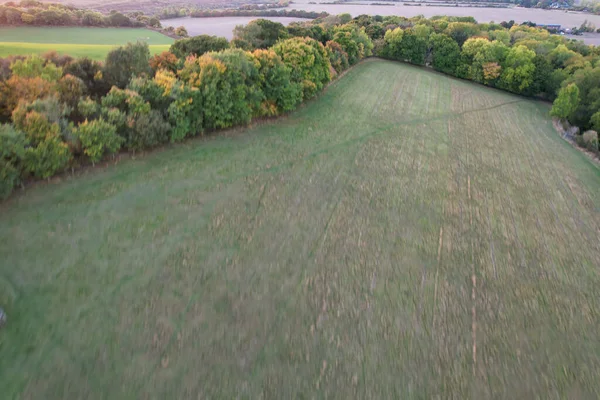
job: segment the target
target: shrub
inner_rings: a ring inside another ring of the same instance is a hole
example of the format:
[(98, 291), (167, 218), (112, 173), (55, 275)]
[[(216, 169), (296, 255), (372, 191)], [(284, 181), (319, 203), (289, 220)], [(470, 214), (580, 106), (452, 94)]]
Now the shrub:
[(115, 126), (102, 119), (98, 119), (90, 122), (86, 120), (76, 128), (74, 134), (80, 141), (85, 155), (94, 163), (102, 159), (105, 154), (114, 154), (120, 149), (124, 139), (117, 135)]
[(35, 147), (29, 147), (25, 149), (24, 158), (24, 168), (33, 175), (38, 178), (48, 178), (63, 170), (67, 165), (71, 158), (71, 154), (66, 143), (62, 142), (57, 136), (49, 136)]
[(61, 77), (63, 72), (61, 68), (58, 67), (51, 62), (47, 62), (40, 56), (35, 55), (22, 60), (17, 60), (11, 65), (12, 75), (24, 78), (34, 78), (38, 77), (51, 82), (57, 81)]
[(583, 143), (588, 150), (596, 152), (599, 150), (599, 140), (597, 131), (589, 130), (582, 135)]
[(169, 123), (165, 121), (160, 113), (155, 110), (153, 110), (148, 113), (142, 114), (136, 117), (133, 123), (133, 128), (127, 141), (127, 147), (132, 150), (140, 150), (157, 146), (164, 143), (168, 140), (171, 127)]
[(46, 116), (35, 110), (30, 110), (26, 104), (22, 103), (13, 113), (13, 122), (16, 128), (22, 131), (26, 134), (28, 140), (34, 145), (43, 142), (48, 137), (56, 137), (60, 136), (60, 128), (58, 124), (50, 122)]
[(99, 104), (93, 100), (89, 97), (85, 98), (81, 98), (77, 105), (77, 109), (80, 114), (85, 118), (93, 118), (97, 116), (99, 112)]

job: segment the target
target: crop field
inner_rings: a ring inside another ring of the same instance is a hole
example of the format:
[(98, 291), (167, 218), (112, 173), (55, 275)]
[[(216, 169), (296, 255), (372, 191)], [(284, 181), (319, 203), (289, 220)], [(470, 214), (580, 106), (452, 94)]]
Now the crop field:
[(76, 57), (86, 56), (95, 59), (102, 60), (111, 49), (118, 45), (122, 45), (132, 42), (143, 41), (148, 43), (153, 54), (168, 50), (174, 40), (160, 33), (147, 29), (60, 27), (6, 27), (0, 29), (0, 57), (5, 57), (9, 55), (18, 55), (39, 54), (53, 50)]
[(0, 391), (4, 398), (452, 398), (597, 398), (600, 394), (600, 240), (600, 170), (557, 135), (548, 116), (548, 105), (398, 63), (369, 59), (348, 72), (317, 99), (287, 117), (117, 162), (27, 189), (0, 206), (0, 304), (8, 313), (8, 323), (0, 332)]

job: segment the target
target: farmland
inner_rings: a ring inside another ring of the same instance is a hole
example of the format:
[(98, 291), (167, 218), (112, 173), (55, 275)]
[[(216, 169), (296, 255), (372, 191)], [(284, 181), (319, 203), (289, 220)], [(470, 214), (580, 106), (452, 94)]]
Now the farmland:
[(76, 57), (85, 56), (96, 59), (103, 59), (109, 51), (118, 45), (122, 45), (130, 42), (143, 41), (148, 43), (153, 54), (168, 50), (173, 39), (154, 31), (145, 29), (109, 28), (55, 27), (50, 28), (36, 27), (6, 27), (0, 29), (0, 58), (9, 55), (22, 55), (42, 53), (53, 50)]
[(547, 105), (410, 66), (371, 59), (353, 68), (319, 97), (288, 117), (116, 163), (34, 187), (4, 203), (0, 210), (0, 304), (5, 304), (10, 322), (0, 333), (0, 392), (7, 398), (290, 398), (294, 397), (377, 398), (595, 398), (600, 392), (600, 344), (597, 339), (600, 299), (596, 294), (600, 281), (600, 171), (554, 132)]

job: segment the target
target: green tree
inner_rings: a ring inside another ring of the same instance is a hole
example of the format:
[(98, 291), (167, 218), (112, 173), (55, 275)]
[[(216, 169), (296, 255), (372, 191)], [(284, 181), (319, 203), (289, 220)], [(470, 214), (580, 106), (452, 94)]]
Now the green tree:
[(146, 113), (141, 113), (135, 117), (135, 122), (127, 140), (127, 147), (132, 150), (141, 150), (155, 147), (168, 141), (171, 128), (171, 126), (162, 116), (157, 110), (151, 110)]
[(150, 53), (148, 43), (139, 42), (134, 44), (129, 43), (125, 46), (120, 47), (108, 53), (103, 69), (103, 78), (109, 85), (121, 88), (125, 88), (132, 77), (144, 74), (150, 74), (151, 70), (149, 65)]
[(230, 47), (226, 38), (206, 35), (200, 35), (190, 38), (177, 40), (170, 48), (170, 52), (179, 58), (184, 58), (190, 55), (200, 56), (205, 53), (211, 51), (220, 51)]
[(590, 67), (583, 68), (575, 71), (573, 75), (567, 79), (563, 85), (576, 84), (579, 90), (579, 103), (575, 111), (569, 117), (569, 121), (573, 124), (579, 126), (583, 132), (591, 127), (591, 118), (600, 108), (600, 66), (594, 68)]
[(460, 22), (452, 22), (448, 24), (448, 25), (444, 33), (451, 37), (451, 38), (457, 42), (459, 46), (462, 46), (465, 41), (471, 37), (475, 36), (479, 33), (479, 29), (476, 24), (472, 23)]
[(444, 34), (432, 34), (430, 41), (432, 49), (432, 58), (433, 56), (432, 64), (435, 69), (442, 72), (452, 75), (456, 74), (456, 69), (460, 61), (460, 54), (461, 56), (460, 48), (456, 42), (450, 37)]
[(102, 70), (102, 63), (90, 59), (86, 57), (82, 57), (75, 60), (66, 66), (64, 70), (65, 74), (69, 74), (78, 78), (82, 81), (86, 88), (85, 92), (97, 99), (106, 94), (110, 90), (110, 86), (103, 77)]
[(401, 46), (404, 34), (404, 30), (398, 27), (392, 30), (387, 31), (384, 36), (385, 45), (384, 47), (382, 56), (388, 58), (400, 60), (401, 58)]
[(291, 70), (291, 76), (292, 82), (299, 83), (303, 86), (303, 99), (311, 98), (329, 82), (331, 78), (330, 71), (331, 65), (327, 56), (327, 52), (322, 44), (310, 38), (292, 38), (277, 43), (272, 49), (276, 53), (280, 56), (283, 61)]
[(258, 112), (264, 96), (258, 84), (259, 80), (259, 74), (251, 54), (239, 49), (230, 49), (218, 53), (214, 52), (208, 53), (200, 57), (189, 57), (186, 61), (184, 67), (180, 72), (180, 76), (185, 82), (198, 90), (202, 96), (203, 116), (204, 126), (209, 129), (224, 128), (249, 122), (253, 114)]
[(35, 147), (26, 147), (24, 155), (24, 168), (35, 177), (45, 179), (50, 177), (63, 170), (68, 164), (72, 157), (67, 144), (63, 142), (56, 136), (47, 137)]
[(264, 97), (260, 107), (260, 115), (272, 116), (293, 110), (302, 99), (302, 88), (300, 84), (291, 80), (291, 69), (285, 65), (279, 56), (273, 50), (255, 50), (253, 55), (258, 64), (258, 71), (260, 78), (260, 84)]
[(532, 84), (534, 76), (535, 68), (534, 61), (536, 54), (532, 51), (521, 45), (516, 45), (510, 49), (503, 64), (503, 71), (499, 85), (503, 88), (516, 93), (522, 93)]
[(34, 55), (21, 60), (20, 59), (11, 64), (11, 70), (13, 75), (23, 78), (34, 78), (38, 77), (51, 82), (55, 82), (60, 79), (63, 73), (62, 69), (50, 62), (46, 62), (41, 56)]
[(579, 89), (577, 85), (571, 83), (560, 90), (557, 97), (554, 102), (550, 113), (552, 116), (557, 117), (563, 119), (567, 119), (571, 115), (572, 115), (577, 108), (579, 104)]
[(120, 149), (124, 139), (116, 133), (116, 127), (101, 119), (90, 121), (86, 120), (77, 127), (74, 132), (75, 136), (80, 140), (84, 153), (94, 163), (100, 161), (105, 154), (111, 154), (115, 153)]
[(186, 38), (189, 36), (187, 29), (183, 26), (181, 26), (176, 28), (175, 28), (174, 32), (177, 36), (181, 37)]
[(24, 134), (14, 129), (11, 125), (5, 124), (0, 124), (0, 199), (5, 199), (10, 195), (14, 187), (20, 183), (21, 177), (22, 164), (24, 157), (27, 141)]
[(532, 83), (529, 88), (525, 92), (525, 94), (531, 96), (540, 96), (550, 100), (554, 99), (556, 89), (552, 85), (552, 76), (553, 70), (552, 66), (545, 56), (537, 55), (536, 56), (533, 61), (534, 62), (535, 70)]
[(509, 50), (510, 49), (501, 42), (497, 41), (491, 42), (484, 38), (469, 38), (463, 45), (462, 52), (463, 62), (468, 68), (467, 78), (482, 83), (489, 84), (493, 84), (500, 75), (502, 69), (500, 65), (504, 62)]
[(348, 55), (347, 54), (339, 43), (332, 41), (328, 41), (325, 46), (327, 50), (330, 62), (333, 67), (338, 74), (345, 70), (349, 67)]
[(590, 119), (591, 124), (593, 128), (596, 132), (600, 132), (600, 111), (595, 112)]
[(239, 25), (234, 28), (234, 39), (244, 41), (250, 44), (253, 49), (265, 49), (271, 47), (278, 41), (289, 37), (289, 33), (283, 24), (264, 19), (258, 19), (252, 21), (246, 25)]
[(364, 29), (353, 24), (347, 24), (345, 25), (334, 27), (334, 32), (333, 41), (339, 44), (347, 55), (349, 64), (352, 65), (356, 63), (365, 57), (372, 55), (373, 44), (371, 40), (365, 32)]
[(411, 28), (407, 28), (404, 32), (402, 40), (400, 44), (400, 51), (399, 56), (401, 60), (406, 60), (413, 64), (424, 66), (428, 48), (428, 39), (417, 33)]

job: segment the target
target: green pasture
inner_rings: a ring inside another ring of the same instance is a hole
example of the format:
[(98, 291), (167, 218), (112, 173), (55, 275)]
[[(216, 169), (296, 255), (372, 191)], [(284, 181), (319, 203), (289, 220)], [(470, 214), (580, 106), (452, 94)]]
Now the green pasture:
[(548, 116), (548, 105), (403, 64), (370, 59), (353, 68), (318, 97), (287, 117), (121, 160), (30, 187), (0, 205), (0, 306), (7, 310), (8, 323), (0, 332), (0, 392), (5, 399), (164, 398), (515, 399), (597, 398), (600, 394), (600, 268), (600, 170), (557, 135)]
[(157, 32), (146, 29), (122, 28), (95, 28), (73, 27), (9, 27), (0, 29), (0, 56), (39, 54), (52, 51), (77, 57), (86, 56), (95, 59), (102, 60), (111, 49), (118, 45), (123, 45), (129, 42), (143, 41), (148, 43), (153, 54), (168, 50), (174, 40)]

